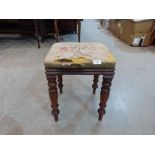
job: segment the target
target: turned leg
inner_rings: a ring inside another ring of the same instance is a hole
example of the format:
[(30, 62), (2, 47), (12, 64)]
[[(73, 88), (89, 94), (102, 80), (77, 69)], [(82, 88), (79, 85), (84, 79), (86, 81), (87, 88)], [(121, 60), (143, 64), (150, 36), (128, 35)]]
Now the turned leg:
[(97, 119), (102, 120), (103, 115), (105, 112), (106, 103), (108, 99), (110, 91), (111, 82), (113, 78), (112, 74), (111, 76), (103, 76), (103, 80), (101, 89), (100, 98), (100, 105), (99, 103), (100, 108), (98, 109), (99, 117), (99, 118)]
[(49, 95), (51, 102), (52, 114), (54, 115), (55, 121), (58, 121), (58, 116), (59, 112), (58, 105), (59, 107), (58, 100), (58, 93), (57, 88), (56, 75), (49, 75), (51, 76), (47, 78), (48, 82), (49, 90)]
[(60, 92), (61, 95), (63, 92), (62, 87), (63, 89), (63, 79), (61, 74), (59, 75), (58, 76), (58, 85)]
[(98, 84), (98, 81), (99, 75), (94, 75), (93, 86), (92, 84), (93, 90), (93, 94), (95, 94), (96, 90), (98, 87), (97, 82)]

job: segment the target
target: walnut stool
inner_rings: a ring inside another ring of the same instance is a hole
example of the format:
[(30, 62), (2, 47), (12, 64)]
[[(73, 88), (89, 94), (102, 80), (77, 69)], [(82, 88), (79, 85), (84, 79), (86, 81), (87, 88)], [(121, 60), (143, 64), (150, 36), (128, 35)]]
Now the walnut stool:
[(63, 92), (62, 87), (63, 89), (63, 82), (62, 75), (94, 75), (93, 85), (92, 85), (94, 95), (98, 85), (97, 86), (99, 75), (103, 75), (103, 80), (101, 88), (100, 98), (100, 102), (98, 111), (99, 115), (98, 120), (102, 120), (103, 115), (105, 112), (106, 103), (108, 99), (109, 96), (111, 83), (114, 75), (116, 61), (114, 57), (110, 52), (108, 48), (103, 44), (99, 43), (73, 43), (67, 42), (65, 43), (55, 43), (51, 48), (44, 61), (45, 68), (46, 72), (46, 76), (48, 81), (49, 92), (49, 96), (51, 101), (52, 113), (54, 115), (55, 121), (58, 121), (58, 116), (59, 112), (58, 105), (59, 107), (58, 100), (58, 96), (57, 83), (58, 81), (58, 86), (61, 94)]

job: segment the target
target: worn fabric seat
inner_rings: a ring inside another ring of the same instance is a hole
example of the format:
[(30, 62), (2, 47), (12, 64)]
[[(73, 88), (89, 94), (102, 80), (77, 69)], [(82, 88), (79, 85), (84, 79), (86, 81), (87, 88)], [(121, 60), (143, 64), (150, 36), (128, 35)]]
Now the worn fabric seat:
[(56, 68), (114, 68), (115, 66), (116, 61), (114, 56), (110, 53), (109, 49), (103, 44), (101, 43), (78, 43), (67, 42), (63, 43), (56, 43), (50, 48), (49, 52), (45, 58), (44, 62), (45, 66), (45, 67)]
[(63, 93), (63, 76), (66, 75), (94, 75), (93, 85), (92, 86), (94, 95), (98, 86), (99, 77), (101, 74), (102, 78), (100, 97), (99, 109), (98, 110), (99, 115), (98, 119), (101, 120), (105, 111), (106, 104), (109, 96), (111, 83), (115, 72), (115, 64), (116, 62), (114, 57), (110, 52), (108, 48), (103, 44), (99, 43), (72, 43), (66, 42), (68, 43), (57, 43), (52, 46), (44, 61), (45, 67), (45, 72), (48, 83), (49, 91), (49, 95), (51, 102), (52, 113), (54, 116), (55, 121), (58, 121), (58, 116), (60, 112), (59, 108), (58, 99), (58, 87), (60, 91), (60, 93)]

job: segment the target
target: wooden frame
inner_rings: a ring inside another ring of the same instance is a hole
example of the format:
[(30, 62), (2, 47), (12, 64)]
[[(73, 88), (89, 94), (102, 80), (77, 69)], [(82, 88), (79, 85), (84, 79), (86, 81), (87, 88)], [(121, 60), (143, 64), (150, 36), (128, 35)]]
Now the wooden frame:
[(101, 120), (102, 120), (103, 115), (105, 112), (106, 103), (108, 99), (109, 96), (111, 83), (114, 75), (115, 68), (94, 69), (95, 68), (90, 69), (84, 68), (77, 68), (73, 69), (69, 68), (54, 68), (46, 67), (45, 65), (46, 76), (48, 83), (49, 91), (49, 95), (51, 102), (52, 114), (54, 115), (55, 121), (58, 121), (59, 110), (58, 105), (59, 107), (58, 100), (58, 96), (57, 83), (58, 81), (58, 86), (60, 90), (60, 93), (62, 93), (62, 86), (63, 88), (62, 79), (62, 75), (94, 75), (94, 81), (92, 86), (93, 88), (93, 92), (95, 95), (96, 88), (99, 86), (97, 86), (99, 75), (102, 75), (103, 77), (100, 96), (100, 102), (98, 111), (99, 115), (98, 119)]
[[(55, 19), (54, 22), (55, 36), (56, 42), (59, 42), (59, 29), (58, 24), (59, 20), (57, 19)], [(76, 20), (76, 32), (78, 36), (78, 42), (80, 42), (81, 28), (81, 20)]]
[[(40, 36), (41, 38), (40, 34), (39, 25), (39, 20), (37, 19), (27, 19), (29, 20), (25, 19), (6, 19), (6, 20), (5, 19), (3, 23), (7, 28), (8, 26), (10, 27), (6, 29), (2, 27), (1, 29), (0, 27), (0, 34), (16, 34), (31, 35), (35, 36), (37, 40), (38, 48), (40, 48)], [(11, 22), (10, 23), (6, 21), (12, 21), (12, 20), (16, 20), (16, 23), (13, 23), (14, 26), (9, 26)], [(3, 20), (2, 18), (2, 21), (1, 20), (0, 25), (1, 23)], [(24, 21), (26, 22), (23, 22)]]

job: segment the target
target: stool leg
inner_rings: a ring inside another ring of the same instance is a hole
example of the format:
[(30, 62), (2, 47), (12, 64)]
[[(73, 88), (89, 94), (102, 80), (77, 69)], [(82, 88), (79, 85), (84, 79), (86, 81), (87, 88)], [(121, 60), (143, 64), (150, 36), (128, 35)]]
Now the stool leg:
[(110, 90), (111, 82), (113, 78), (113, 75), (109, 76), (105, 77), (107, 76), (103, 76), (103, 80), (101, 89), (100, 98), (100, 105), (99, 103), (100, 108), (98, 109), (99, 117), (98, 119), (101, 121), (104, 113), (105, 113), (106, 102), (107, 102), (109, 96)]
[(93, 85), (92, 86), (93, 90), (93, 94), (95, 94), (97, 87), (98, 89), (98, 83), (97, 85), (98, 81), (99, 75), (94, 75)]
[(63, 89), (63, 79), (61, 74), (59, 75), (58, 76), (58, 85), (60, 92), (61, 95), (63, 92), (62, 87)]
[(55, 121), (58, 121), (58, 116), (59, 112), (58, 105), (59, 107), (58, 100), (58, 93), (57, 88), (56, 75), (50, 75), (50, 78), (48, 78), (49, 94), (49, 95), (51, 102), (52, 114), (54, 115)]

